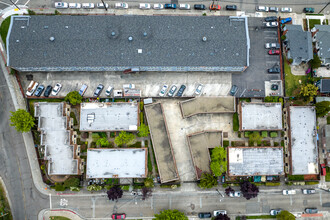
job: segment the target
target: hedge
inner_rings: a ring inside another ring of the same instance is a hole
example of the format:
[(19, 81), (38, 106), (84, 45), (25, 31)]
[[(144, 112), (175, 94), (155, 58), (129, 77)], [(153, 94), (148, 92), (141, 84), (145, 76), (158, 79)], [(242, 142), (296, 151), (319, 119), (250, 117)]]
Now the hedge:
[(250, 131), (246, 131), (245, 133), (244, 131), (244, 136), (245, 138), (249, 138), (249, 135), (252, 133)]
[(261, 135), (263, 138), (267, 138), (268, 136), (268, 132), (267, 131), (263, 131), (262, 130)]
[(311, 181), (309, 182), (305, 182), (305, 185), (315, 185), (320, 183), (316, 181)]
[(225, 147), (225, 148), (229, 146), (229, 141), (228, 140), (224, 140), (223, 143), (223, 147)]
[(304, 176), (302, 175), (288, 175), (288, 180), (291, 181), (304, 181)]
[(270, 132), (270, 136), (271, 138), (275, 138), (279, 136), (278, 135), (277, 132)]
[(266, 184), (264, 185), (269, 186), (280, 186), (280, 182), (266, 182)]
[(238, 113), (237, 112), (233, 114), (233, 129), (236, 133), (239, 129), (239, 124)]

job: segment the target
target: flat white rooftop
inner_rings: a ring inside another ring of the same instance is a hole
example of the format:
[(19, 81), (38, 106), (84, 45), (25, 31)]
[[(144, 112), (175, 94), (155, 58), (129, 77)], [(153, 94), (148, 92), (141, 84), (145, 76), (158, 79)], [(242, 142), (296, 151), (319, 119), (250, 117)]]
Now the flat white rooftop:
[(228, 152), (229, 176), (243, 176), (266, 175), (284, 175), (283, 160), (283, 147), (228, 147)]
[(97, 149), (93, 149), (88, 149), (87, 154), (87, 168), (86, 178), (145, 178), (147, 174), (146, 166), (147, 160), (147, 148), (130, 148)]
[(317, 141), (316, 136), (317, 132), (316, 127), (316, 112), (314, 107), (300, 106), (289, 106), (290, 116), (290, 123), (291, 141), (290, 139), (291, 147), (291, 154), (292, 174), (295, 175), (318, 174), (318, 160)]
[(138, 105), (136, 102), (124, 103), (114, 103), (116, 102), (102, 103), (99, 102), (95, 103), (81, 103), (80, 122), (80, 131), (115, 131), (128, 130), (136, 131), (138, 126)]
[(242, 130), (282, 130), (282, 107), (281, 103), (251, 103), (241, 102), (241, 126)]

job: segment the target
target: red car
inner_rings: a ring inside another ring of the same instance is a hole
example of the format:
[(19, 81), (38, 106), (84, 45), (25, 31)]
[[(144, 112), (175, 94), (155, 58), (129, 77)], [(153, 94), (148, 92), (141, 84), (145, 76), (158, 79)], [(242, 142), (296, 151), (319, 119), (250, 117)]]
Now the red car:
[(126, 218), (126, 214), (124, 213), (115, 213), (113, 214), (112, 215), (112, 219), (125, 219)]
[(326, 176), (326, 168), (325, 164), (320, 164), (321, 170), (321, 174), (322, 176)]
[(221, 6), (219, 5), (211, 4), (209, 8), (211, 9), (209, 10), (220, 10), (221, 8)]
[(268, 54), (271, 55), (279, 55), (280, 54), (280, 50), (269, 50)]

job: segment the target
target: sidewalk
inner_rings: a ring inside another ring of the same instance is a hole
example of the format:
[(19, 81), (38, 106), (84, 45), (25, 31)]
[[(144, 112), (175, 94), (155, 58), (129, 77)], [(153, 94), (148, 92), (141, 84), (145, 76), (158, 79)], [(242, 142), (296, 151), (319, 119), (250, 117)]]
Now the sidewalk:
[(38, 215), (38, 220), (51, 220), (50, 216), (59, 216), (68, 218), (71, 220), (83, 220), (83, 218), (78, 215), (78, 214), (71, 210), (65, 209), (57, 209), (49, 210), (43, 209), (45, 210), (41, 210)]

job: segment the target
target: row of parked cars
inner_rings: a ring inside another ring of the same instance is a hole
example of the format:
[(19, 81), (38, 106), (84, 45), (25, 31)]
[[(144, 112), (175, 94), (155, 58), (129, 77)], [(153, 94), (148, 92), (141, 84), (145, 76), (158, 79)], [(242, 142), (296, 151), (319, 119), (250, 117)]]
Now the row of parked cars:
[[(256, 6), (256, 11), (263, 12), (279, 12), (279, 8), (278, 7), (274, 7), (260, 6)], [(283, 8), (282, 9), (281, 7), (280, 12), (285, 13), (290, 13), (292, 12), (292, 8), (286, 7)]]
[[(159, 96), (163, 97), (164, 96), (167, 94), (168, 97), (173, 97), (178, 88), (177, 87), (176, 85), (172, 85), (168, 91), (168, 87), (169, 89), (168, 85), (164, 84), (162, 88), (159, 93)], [(180, 97), (182, 96), (186, 88), (186, 86), (185, 85), (181, 85), (178, 91), (175, 96)], [(202, 84), (200, 84), (196, 87), (195, 91), (195, 95), (199, 95), (201, 94), (204, 87)]]
[(48, 85), (45, 89), (45, 86), (43, 85), (39, 85), (39, 83), (34, 81), (31, 81), (28, 86), (26, 94), (27, 96), (31, 96), (33, 95), (39, 97), (41, 96), (44, 91), (44, 97), (49, 97), (50, 94), (54, 96), (56, 96), (59, 92), (61, 90), (62, 86), (60, 83), (55, 83), (57, 84), (53, 87), (50, 85)]

